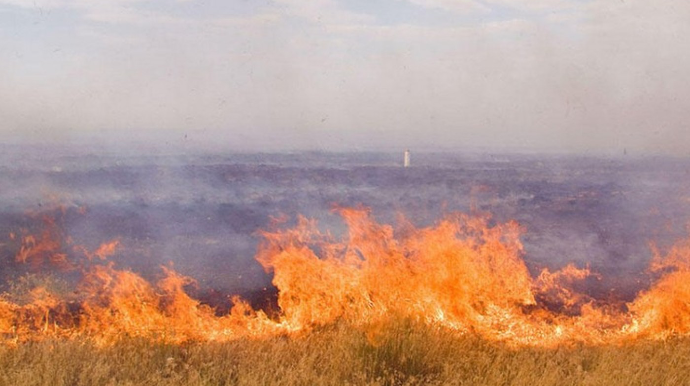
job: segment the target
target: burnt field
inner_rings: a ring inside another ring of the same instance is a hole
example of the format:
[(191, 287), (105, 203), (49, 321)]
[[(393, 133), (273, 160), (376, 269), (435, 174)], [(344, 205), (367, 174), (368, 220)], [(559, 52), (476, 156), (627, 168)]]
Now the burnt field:
[[(197, 279), (199, 290), (219, 294), (242, 294), (259, 303), (265, 292), (271, 293), (271, 278), (254, 259), (261, 230), (269, 228), (272, 219), (284, 217), (292, 224), (299, 215), (317, 219), (320, 227), (338, 235), (345, 232), (345, 225), (332, 208), (366, 206), (380, 223), (395, 223), (401, 215), (418, 227), (432, 225), (449, 212), (490, 213), (494, 223), (516, 220), (523, 228), (524, 260), (533, 275), (545, 267), (553, 269), (572, 263), (605, 274), (603, 279), (588, 281), (586, 290), (598, 297), (614, 296), (628, 301), (650, 281), (644, 271), (651, 256), (650, 243), (663, 248), (686, 236), (686, 225), (690, 217), (690, 162), (681, 159), (627, 158), (608, 159), (579, 157), (498, 155), (414, 154), (413, 167), (402, 169), (400, 154), (372, 153), (333, 154), (321, 153), (171, 156), (105, 156), (46, 153), (25, 156), (8, 153), (0, 167), (1, 193), (0, 236), (20, 232), (39, 232), (45, 225), (39, 213), (51, 214), (61, 235), (92, 249), (109, 240), (120, 241), (112, 260), (149, 278), (159, 273), (159, 266), (173, 263), (176, 271)], [(9, 260), (16, 254), (11, 243), (5, 243), (0, 251)], [(0, 275), (11, 276), (10, 267), (3, 267)]]
[(0, 334), (0, 382), (7, 384), (196, 384), (548, 384), (687, 384), (689, 371), (682, 359), (688, 352), (687, 336), (690, 331), (690, 247), (686, 227), (690, 214), (689, 161), (679, 159), (558, 157), (554, 156), (415, 154), (412, 168), (401, 168), (399, 154), (374, 153), (330, 154), (323, 153), (160, 156), (95, 155), (9, 150), (2, 159), (0, 205)]

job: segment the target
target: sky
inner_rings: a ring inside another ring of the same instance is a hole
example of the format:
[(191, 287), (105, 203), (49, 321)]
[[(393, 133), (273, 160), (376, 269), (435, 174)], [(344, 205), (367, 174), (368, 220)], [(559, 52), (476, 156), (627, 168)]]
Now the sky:
[(690, 156), (690, 3), (686, 0), (191, 0), (0, 0), (0, 143), (81, 144), (143, 144), (164, 149), (206, 149), (240, 151), (280, 151), (311, 150), (338, 151), (379, 150), (508, 151), (615, 155), (624, 153)]

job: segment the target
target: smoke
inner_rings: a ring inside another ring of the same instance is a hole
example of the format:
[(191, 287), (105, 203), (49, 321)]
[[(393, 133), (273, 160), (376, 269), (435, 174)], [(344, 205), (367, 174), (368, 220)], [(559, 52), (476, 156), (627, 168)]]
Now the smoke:
[(614, 159), (519, 156), (467, 156), (415, 153), (413, 168), (401, 168), (401, 154), (370, 153), (354, 154), (305, 153), (277, 155), (202, 155), (181, 157), (123, 156), (100, 157), (59, 155), (57, 151), (46, 162), (26, 158), (20, 163), (5, 163), (0, 170), (0, 179), (5, 187), (0, 195), (0, 222), (5, 235), (27, 227), (39, 230), (42, 220), (26, 220), (26, 212), (50, 212), (56, 203), (67, 210), (60, 218), (61, 231), (75, 243), (93, 250), (102, 242), (120, 240), (115, 260), (151, 278), (160, 272), (158, 266), (173, 263), (176, 270), (199, 281), (199, 287), (227, 293), (241, 293), (270, 287), (270, 277), (254, 259), (260, 231), (269, 227), (272, 219), (282, 217), (293, 221), (300, 215), (319, 220), (320, 227), (338, 237), (345, 234), (346, 228), (340, 217), (332, 212), (334, 205), (341, 207), (369, 206), (377, 221), (396, 225), (401, 215), (417, 226), (430, 226), (449, 212), (488, 212), (497, 223), (516, 220), (524, 229), (525, 262), (534, 276), (543, 268), (557, 269), (571, 262), (600, 273), (604, 279), (590, 283), (589, 294), (600, 297), (615, 295), (629, 300), (644, 284), (644, 270), (651, 256), (650, 242), (662, 249), (684, 236), (684, 226), (690, 214), (687, 205), (686, 161), (674, 159)]

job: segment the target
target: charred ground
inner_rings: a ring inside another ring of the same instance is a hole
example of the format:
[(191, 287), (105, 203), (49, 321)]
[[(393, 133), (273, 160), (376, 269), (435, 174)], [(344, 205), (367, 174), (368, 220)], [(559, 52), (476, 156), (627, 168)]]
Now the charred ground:
[(448, 212), (490, 212), (497, 223), (515, 219), (525, 230), (522, 238), (527, 266), (535, 276), (543, 267), (559, 268), (570, 262), (603, 274), (576, 284), (579, 291), (598, 299), (628, 301), (652, 279), (644, 272), (651, 255), (650, 242), (662, 248), (685, 236), (685, 225), (690, 217), (690, 162), (681, 159), (643, 158), (592, 158), (560, 156), (415, 154), (413, 168), (402, 169), (399, 154), (375, 153), (330, 154), (325, 153), (168, 156), (78, 155), (57, 152), (38, 158), (5, 155), (0, 171), (3, 189), (0, 193), (0, 234), (8, 238), (0, 248), (3, 263), (0, 272), (4, 284), (32, 270), (32, 266), (12, 264), (20, 246), (7, 237), (21, 232), (40, 234), (46, 230), (46, 218), (51, 218), (54, 235), (66, 251), (76, 244), (93, 250), (106, 240), (119, 240), (119, 248), (112, 258), (121, 267), (127, 267), (151, 279), (161, 274), (159, 266), (173, 263), (176, 270), (198, 281), (190, 293), (224, 312), (229, 305), (228, 294), (241, 294), (258, 308), (275, 308), (275, 289), (270, 285), (271, 278), (254, 259), (260, 230), (269, 228), (273, 218), (285, 217), (293, 221), (299, 214), (318, 219), (320, 226), (338, 235), (346, 231), (342, 220), (331, 212), (334, 205), (371, 207), (374, 216), (382, 222), (394, 223), (400, 213), (419, 227), (432, 224)]

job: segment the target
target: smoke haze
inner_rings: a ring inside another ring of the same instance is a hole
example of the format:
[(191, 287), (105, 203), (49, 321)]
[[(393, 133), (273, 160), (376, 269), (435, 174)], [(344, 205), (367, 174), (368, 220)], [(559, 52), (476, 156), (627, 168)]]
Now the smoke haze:
[(342, 0), (233, 2), (119, 0), (115, 1), (5, 0), (0, 1), (0, 80), (0, 132), (5, 143), (58, 143), (128, 149), (137, 144), (161, 152), (212, 150), (259, 151), (312, 150), (396, 150), (410, 147), (429, 150), (486, 149), (496, 151), (605, 154), (689, 154), (690, 138), (685, 101), (690, 100), (689, 4), (682, 0), (671, 0), (658, 4), (640, 0), (616, 2), (571, 0), (551, 1)]
[[(19, 154), (35, 154), (36, 148), (7, 148), (0, 169), (1, 193), (0, 234), (41, 234), (46, 225), (43, 215), (51, 216), (62, 237), (93, 251), (104, 241), (119, 240), (118, 252), (111, 258), (120, 267), (128, 267), (149, 277), (160, 274), (159, 266), (173, 263), (176, 270), (198, 280), (200, 288), (229, 293), (251, 293), (269, 288), (271, 278), (253, 258), (261, 238), (259, 231), (271, 228), (272, 219), (284, 217), (293, 224), (299, 214), (318, 220), (320, 228), (343, 237), (347, 228), (332, 208), (367, 206), (378, 221), (396, 225), (402, 215), (417, 226), (431, 226), (450, 212), (489, 213), (497, 224), (515, 219), (524, 229), (525, 262), (534, 275), (544, 267), (559, 268), (571, 262), (603, 274), (603, 280), (588, 282), (588, 293), (600, 297), (615, 296), (628, 300), (648, 283), (645, 270), (652, 255), (650, 242), (663, 249), (686, 236), (685, 224), (690, 217), (688, 175), (690, 164), (684, 160), (668, 158), (608, 158), (510, 155), (497, 156), (438, 153), (413, 153), (413, 167), (401, 168), (402, 153), (323, 153), (203, 155), (181, 157), (161, 156), (103, 156), (62, 154), (55, 148), (37, 160)], [(7, 242), (1, 246), (6, 259), (12, 259), (18, 246)]]

